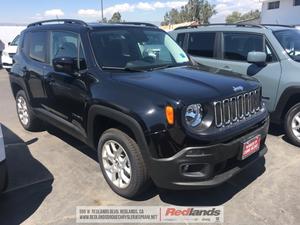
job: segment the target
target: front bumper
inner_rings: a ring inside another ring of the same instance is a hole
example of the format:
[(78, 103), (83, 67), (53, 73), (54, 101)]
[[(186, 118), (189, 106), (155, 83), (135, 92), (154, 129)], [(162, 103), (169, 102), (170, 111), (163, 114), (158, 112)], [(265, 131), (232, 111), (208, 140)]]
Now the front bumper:
[[(158, 187), (169, 189), (195, 189), (211, 187), (219, 185), (226, 181), (266, 154), (267, 148), (265, 142), (269, 126), (269, 118), (267, 118), (260, 127), (234, 140), (228, 141), (230, 142), (206, 146), (185, 148), (173, 156), (169, 158), (158, 159), (152, 158), (150, 163), (151, 169), (151, 175), (154, 182)], [(259, 134), (261, 135), (261, 141), (260, 150), (244, 160), (239, 159), (242, 152), (242, 147), (244, 142)], [(185, 166), (188, 165), (192, 167), (192, 173), (185, 171)]]

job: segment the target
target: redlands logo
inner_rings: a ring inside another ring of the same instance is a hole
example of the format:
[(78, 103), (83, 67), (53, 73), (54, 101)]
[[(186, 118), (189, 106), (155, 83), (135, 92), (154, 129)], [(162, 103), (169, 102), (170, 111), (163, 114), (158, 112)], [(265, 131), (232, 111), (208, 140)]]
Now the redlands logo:
[(221, 211), (216, 209), (217, 208), (213, 208), (209, 210), (197, 210), (193, 208), (180, 209), (172, 208), (167, 208), (165, 215), (166, 216), (219, 216), (221, 213)]

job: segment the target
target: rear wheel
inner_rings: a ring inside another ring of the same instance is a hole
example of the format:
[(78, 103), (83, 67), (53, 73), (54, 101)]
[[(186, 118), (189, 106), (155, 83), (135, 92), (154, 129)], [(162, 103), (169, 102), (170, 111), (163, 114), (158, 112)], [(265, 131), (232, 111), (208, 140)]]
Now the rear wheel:
[(287, 137), (288, 137), (292, 144), (293, 143), (295, 145), (300, 147), (300, 103), (297, 104), (290, 108), (285, 117), (284, 121), (284, 125)]
[(149, 178), (144, 161), (139, 148), (135, 141), (129, 136), (125, 133), (117, 129), (108, 129), (101, 137), (98, 146), (98, 157), (101, 169), (104, 176), (107, 182), (114, 192), (124, 197), (128, 198), (132, 198), (136, 197), (144, 191), (146, 186), (149, 182)]
[(16, 105), (18, 117), (20, 122), (24, 129), (28, 130), (29, 131), (34, 131), (38, 130), (41, 126), (41, 121), (34, 115), (30, 106), (28, 103), (28, 101), (25, 92), (22, 90), (21, 90), (17, 93), (16, 98)]

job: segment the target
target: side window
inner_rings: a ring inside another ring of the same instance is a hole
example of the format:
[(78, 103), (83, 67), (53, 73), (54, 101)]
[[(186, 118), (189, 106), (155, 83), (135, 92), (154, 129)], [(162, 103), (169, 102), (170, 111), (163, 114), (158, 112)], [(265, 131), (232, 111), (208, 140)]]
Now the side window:
[(276, 56), (269, 44), (270, 43), (266, 43), (266, 48), (265, 50), (267, 57), (266, 61), (269, 63), (274, 62), (278, 61), (277, 60)]
[(241, 61), (247, 61), (247, 57), (249, 52), (254, 51), (264, 51), (264, 43), (263, 36), (261, 35), (245, 33), (224, 33), (224, 56), (223, 54), (224, 59), (228, 60)]
[(74, 33), (70, 32), (58, 31), (56, 31), (51, 33), (51, 40), (50, 57), (50, 61), (51, 63), (53, 59), (57, 58), (68, 57), (72, 58), (77, 59), (79, 69), (84, 69), (86, 68), (83, 51), (81, 41), (79, 34)]
[(188, 49), (188, 53), (194, 56), (204, 57), (213, 58), (214, 56), (215, 48), (214, 50), (215, 45), (216, 33), (210, 32), (193, 32), (189, 34)]
[[(29, 56), (30, 58), (39, 62), (46, 62), (47, 37), (47, 33), (45, 32), (32, 32), (30, 35), (30, 39)], [(27, 40), (28, 42), (28, 39)]]
[(185, 33), (179, 33), (177, 36), (176, 41), (179, 45), (180, 46), (183, 48), (184, 44)]

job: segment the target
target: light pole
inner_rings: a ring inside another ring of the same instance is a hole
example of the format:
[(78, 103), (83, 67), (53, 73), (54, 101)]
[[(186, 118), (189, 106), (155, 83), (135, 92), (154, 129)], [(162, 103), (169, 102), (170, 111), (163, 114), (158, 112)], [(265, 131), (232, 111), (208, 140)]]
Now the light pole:
[(103, 7), (103, 0), (101, 0), (101, 13), (102, 23), (104, 20)]

